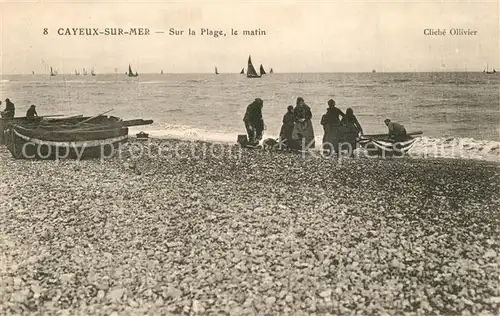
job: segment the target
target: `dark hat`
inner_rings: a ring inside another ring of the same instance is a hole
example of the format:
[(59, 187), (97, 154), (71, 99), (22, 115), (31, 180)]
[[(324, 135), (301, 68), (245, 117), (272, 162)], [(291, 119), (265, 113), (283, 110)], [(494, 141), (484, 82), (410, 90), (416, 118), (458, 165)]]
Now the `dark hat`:
[(346, 114), (351, 115), (353, 115), (353, 111), (352, 108), (347, 108), (346, 110)]
[(331, 106), (335, 106), (336, 103), (335, 102), (333, 99), (331, 99), (328, 101), (328, 105)]
[(260, 104), (264, 103), (263, 102), (263, 100), (259, 98), (255, 98), (255, 102), (259, 103)]
[(304, 100), (302, 97), (298, 97), (297, 100), (297, 102), (301, 101), (305, 101)]
[(32, 107), (34, 107), (32, 108), (36, 107), (33, 103), (31, 106)]

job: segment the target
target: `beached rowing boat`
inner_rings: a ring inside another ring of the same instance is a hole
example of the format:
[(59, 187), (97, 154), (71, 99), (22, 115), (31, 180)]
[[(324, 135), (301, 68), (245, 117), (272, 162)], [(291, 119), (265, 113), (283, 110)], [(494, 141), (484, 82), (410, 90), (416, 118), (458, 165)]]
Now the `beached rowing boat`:
[(406, 138), (397, 140), (393, 139), (387, 137), (387, 134), (370, 135), (366, 135), (360, 136), (358, 142), (362, 148), (365, 148), (368, 152), (368, 156), (396, 157), (400, 157), (406, 155), (408, 151), (412, 148), (417, 138), (412, 136), (422, 135), (422, 132), (418, 132), (408, 133)]
[(76, 159), (93, 158), (111, 155), (118, 145), (128, 141), (128, 126), (149, 125), (154, 121), (140, 119), (125, 121), (113, 116), (98, 116), (87, 118), (81, 117), (77, 118), (50, 122), (36, 122), (30, 121), (23, 124), (16, 122), (10, 122), (4, 131), (5, 144), (15, 159), (56, 159), (65, 158)]

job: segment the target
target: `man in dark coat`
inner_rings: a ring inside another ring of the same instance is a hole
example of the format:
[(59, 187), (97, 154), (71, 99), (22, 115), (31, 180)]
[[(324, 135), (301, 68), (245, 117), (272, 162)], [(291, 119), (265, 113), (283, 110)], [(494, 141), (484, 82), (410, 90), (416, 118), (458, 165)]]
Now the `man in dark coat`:
[(31, 105), (29, 109), (27, 110), (26, 117), (31, 118), (35, 118), (33, 117), (38, 116), (38, 114), (37, 114), (35, 105)]
[(1, 112), (1, 116), (4, 118), (13, 118), (15, 115), (15, 107), (13, 103), (7, 98), (5, 101), (6, 101), (6, 106), (3, 112)]
[(249, 144), (254, 145), (258, 144), (262, 137), (262, 133), (264, 129), (264, 123), (262, 115), (263, 100), (257, 97), (252, 103), (248, 105), (245, 114), (243, 121), (244, 121), (248, 136), (248, 140)]

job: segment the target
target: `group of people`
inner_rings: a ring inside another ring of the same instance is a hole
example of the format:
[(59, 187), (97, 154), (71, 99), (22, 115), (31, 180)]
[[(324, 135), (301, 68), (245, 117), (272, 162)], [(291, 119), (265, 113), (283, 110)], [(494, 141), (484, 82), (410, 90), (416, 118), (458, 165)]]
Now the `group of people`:
[[(4, 110), (0, 112), (1, 117), (9, 119), (10, 118), (14, 118), (15, 116), (15, 107), (14, 103), (11, 102), (9, 98), (6, 98), (5, 101), (6, 105)], [(35, 105), (31, 105), (29, 109), (28, 109), (26, 113), (26, 117), (31, 118), (38, 116)], [(1, 100), (0, 102), (0, 106), (2, 104)]]
[[(338, 154), (343, 144), (349, 144), (352, 152), (356, 148), (358, 136), (363, 134), (363, 130), (352, 108), (348, 108), (345, 113), (337, 107), (334, 99), (328, 100), (328, 107), (320, 122), (324, 131), (322, 148), (326, 151)], [(296, 106), (288, 106), (286, 114), (283, 117), (282, 124), (278, 140), (288, 148), (297, 150), (304, 149), (304, 145), (308, 148), (314, 148), (315, 144), (311, 108), (307, 105), (302, 97), (297, 97)], [(248, 105), (243, 119), (247, 132), (249, 145), (256, 145), (262, 140), (263, 132), (265, 127), (262, 114), (263, 100), (257, 97), (252, 103)], [(406, 136), (406, 131), (403, 125), (391, 121), (386, 118), (385, 123), (389, 130), (388, 136), (397, 140), (400, 140)]]

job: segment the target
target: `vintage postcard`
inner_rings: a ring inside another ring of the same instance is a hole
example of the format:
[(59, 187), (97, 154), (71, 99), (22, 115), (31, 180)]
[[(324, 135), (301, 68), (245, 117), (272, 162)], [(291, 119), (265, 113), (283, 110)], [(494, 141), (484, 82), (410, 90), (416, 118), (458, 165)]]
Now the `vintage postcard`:
[(500, 82), (499, 1), (128, 1), (0, 1), (0, 77), (0, 315), (498, 315), (500, 307)]

